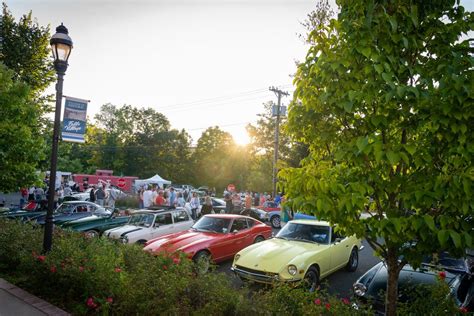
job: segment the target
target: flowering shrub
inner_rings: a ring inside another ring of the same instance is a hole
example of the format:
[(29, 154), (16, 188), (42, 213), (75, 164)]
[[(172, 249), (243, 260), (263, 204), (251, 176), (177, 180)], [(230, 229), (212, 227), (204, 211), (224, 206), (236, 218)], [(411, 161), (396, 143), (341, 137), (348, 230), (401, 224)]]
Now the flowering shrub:
[[(77, 233), (55, 230), (53, 250), (46, 254), (41, 254), (43, 231), (37, 227), (19, 222), (0, 219), (0, 276), (55, 305), (77, 315), (111, 314), (118, 315), (248, 315), (362, 315), (373, 314), (370, 308), (353, 309), (351, 298), (329, 295), (323, 291), (310, 292), (284, 285), (251, 292), (247, 288), (236, 289), (231, 285), (228, 277), (220, 273), (196, 274), (194, 264), (184, 254), (169, 256), (153, 256), (136, 245), (125, 245), (111, 242), (105, 238), (89, 238)], [(429, 304), (424, 299), (400, 307), (401, 314), (436, 314), (436, 310), (443, 311), (438, 314), (454, 314), (461, 311), (453, 309), (452, 301), (446, 299), (447, 295), (446, 288), (435, 287)], [(439, 301), (432, 304), (431, 300)]]

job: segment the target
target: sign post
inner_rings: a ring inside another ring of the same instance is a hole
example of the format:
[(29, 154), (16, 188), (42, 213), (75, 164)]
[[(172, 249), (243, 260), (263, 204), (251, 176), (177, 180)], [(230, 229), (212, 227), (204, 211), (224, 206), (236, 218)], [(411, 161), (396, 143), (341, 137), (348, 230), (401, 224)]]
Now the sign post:
[(126, 185), (126, 182), (124, 178), (119, 178), (117, 182), (117, 186), (121, 189), (124, 189)]
[(62, 140), (65, 141), (83, 143), (85, 142), (84, 136), (86, 128), (86, 119), (88, 100), (84, 100), (70, 97), (65, 97), (65, 104), (63, 120), (62, 136)]

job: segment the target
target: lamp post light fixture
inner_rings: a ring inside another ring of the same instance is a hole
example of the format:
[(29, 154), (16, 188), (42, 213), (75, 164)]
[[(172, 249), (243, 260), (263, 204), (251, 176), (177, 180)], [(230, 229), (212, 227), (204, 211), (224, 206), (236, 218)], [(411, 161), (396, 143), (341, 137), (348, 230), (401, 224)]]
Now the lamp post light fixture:
[(53, 223), (54, 200), (56, 188), (56, 180), (57, 158), (59, 134), (61, 109), (63, 84), (63, 76), (64, 76), (68, 66), (68, 59), (72, 49), (73, 45), (71, 38), (69, 37), (67, 28), (62, 24), (56, 28), (56, 32), (51, 38), (50, 43), (54, 60), (54, 67), (57, 74), (55, 115), (52, 144), (51, 161), (48, 195), (48, 206), (45, 223), (43, 246), (43, 251), (46, 252), (50, 251), (52, 247)]

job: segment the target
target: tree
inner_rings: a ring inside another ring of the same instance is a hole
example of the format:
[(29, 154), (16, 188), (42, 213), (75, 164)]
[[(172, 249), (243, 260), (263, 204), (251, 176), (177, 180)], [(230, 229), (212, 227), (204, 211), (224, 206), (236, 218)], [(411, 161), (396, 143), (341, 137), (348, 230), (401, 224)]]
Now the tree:
[(49, 39), (50, 41), (49, 27), (42, 27), (33, 19), (31, 11), (27, 14), (22, 16), (17, 23), (5, 3), (3, 3), (0, 30), (1, 45), (0, 49), (0, 60), (10, 69), (14, 72), (13, 79), (23, 81), (30, 87), (29, 92), (38, 97), (55, 79), (55, 74), (50, 56), (50, 52)]
[[(251, 141), (249, 145), (249, 154), (251, 158), (249, 173), (247, 177), (247, 189), (263, 192), (272, 192), (272, 177), (275, 137), (276, 118), (272, 116), (272, 106), (275, 104), (271, 101), (263, 104), (265, 112), (258, 114), (259, 118), (255, 125), (249, 124), (246, 128)], [(303, 143), (294, 141), (286, 131), (286, 117), (280, 116), (281, 126), (279, 138), (279, 155), (278, 168), (291, 167), (295, 167), (299, 166), (301, 160), (308, 155), (307, 146)]]
[(223, 131), (217, 127), (210, 127), (204, 131), (198, 141), (193, 155), (195, 176), (196, 181), (201, 184), (205, 184), (210, 187), (214, 187), (218, 190), (225, 188), (229, 183), (233, 183), (239, 188), (243, 188), (245, 184), (246, 166), (246, 160), (247, 156), (243, 148), (239, 148), (235, 143), (231, 135), (227, 132)]
[[(386, 300), (386, 313), (395, 316), (396, 310), (398, 274), (405, 264), (419, 265), (423, 255), (444, 250), (460, 255), (466, 247), (472, 247), (473, 221), (468, 219), (474, 212), (474, 202), (472, 191), (474, 176), (474, 117), (472, 91), (473, 73), (472, 39), (463, 39), (462, 35), (473, 30), (474, 15), (453, 1), (340, 1), (340, 15), (328, 25), (320, 25), (310, 33), (310, 47), (305, 62), (299, 65), (296, 77), (296, 102), (291, 106), (289, 114), (289, 129), (293, 136), (309, 145), (311, 153), (301, 168), (291, 168), (281, 172), (285, 189), (296, 207), (315, 214), (334, 223), (345, 233), (365, 237), (373, 249), (384, 258), (388, 268), (388, 282)], [(373, 216), (364, 220), (359, 217), (365, 210)]]
[(38, 122), (36, 121), (37, 105), (31, 100), (29, 88), (25, 83), (15, 81), (13, 72), (0, 63), (0, 171), (0, 192), (9, 192), (16, 191), (21, 187), (32, 185), (37, 181), (36, 166), (38, 162), (42, 159), (42, 152), (43, 142), (38, 130)]

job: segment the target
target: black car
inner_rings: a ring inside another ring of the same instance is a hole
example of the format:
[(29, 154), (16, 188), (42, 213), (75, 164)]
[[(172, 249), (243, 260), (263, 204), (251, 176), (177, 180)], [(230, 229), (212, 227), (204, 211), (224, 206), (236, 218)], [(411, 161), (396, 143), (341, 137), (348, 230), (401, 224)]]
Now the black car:
[[(370, 301), (376, 313), (383, 315), (385, 311), (384, 293), (386, 289), (388, 277), (387, 268), (384, 262), (380, 262), (368, 271), (354, 283), (353, 288), (354, 294), (356, 298), (360, 303), (365, 304)], [(423, 265), (420, 269), (415, 270), (411, 266), (407, 265), (400, 271), (398, 282), (399, 298), (399, 302), (404, 303), (409, 302), (415, 298), (411, 294), (414, 287), (421, 285), (434, 285), (437, 281), (437, 272), (430, 269)], [(469, 273), (455, 273), (445, 272), (446, 275), (444, 280), (450, 287), (456, 303), (460, 308), (464, 308), (470, 311), (474, 311), (474, 276)]]

